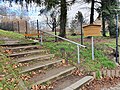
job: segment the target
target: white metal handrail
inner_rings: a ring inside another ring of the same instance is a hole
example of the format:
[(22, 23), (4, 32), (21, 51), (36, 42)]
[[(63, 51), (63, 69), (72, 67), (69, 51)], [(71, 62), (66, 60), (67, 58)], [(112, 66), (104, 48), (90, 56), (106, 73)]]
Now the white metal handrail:
[[(38, 30), (42, 32), (50, 35), (61, 39), (69, 42), (73, 44), (77, 45), (78, 58), (78, 63), (80, 63), (80, 47), (86, 48), (87, 47), (78, 43), (65, 38), (55, 35), (45, 31), (41, 30)], [(43, 42), (43, 35), (41, 33), (40, 38), (40, 43), (42, 46)]]

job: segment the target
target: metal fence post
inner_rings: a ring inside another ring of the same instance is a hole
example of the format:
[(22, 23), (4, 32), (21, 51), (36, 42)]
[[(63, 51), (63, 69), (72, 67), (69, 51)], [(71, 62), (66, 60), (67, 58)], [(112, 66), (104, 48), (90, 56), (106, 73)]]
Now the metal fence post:
[(80, 62), (80, 49), (79, 45), (77, 45), (78, 57), (78, 65)]
[(95, 59), (94, 54), (94, 44), (93, 35), (92, 38), (92, 60), (94, 60)]

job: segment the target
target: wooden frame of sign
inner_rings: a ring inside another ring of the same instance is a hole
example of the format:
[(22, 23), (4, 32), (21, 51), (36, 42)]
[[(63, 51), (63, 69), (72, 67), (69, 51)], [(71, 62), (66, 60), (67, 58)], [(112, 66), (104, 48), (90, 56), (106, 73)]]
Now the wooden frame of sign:
[(101, 30), (100, 32), (101, 28), (101, 25), (89, 24), (91, 25), (84, 26), (83, 28), (84, 32), (84, 36), (101, 36)]

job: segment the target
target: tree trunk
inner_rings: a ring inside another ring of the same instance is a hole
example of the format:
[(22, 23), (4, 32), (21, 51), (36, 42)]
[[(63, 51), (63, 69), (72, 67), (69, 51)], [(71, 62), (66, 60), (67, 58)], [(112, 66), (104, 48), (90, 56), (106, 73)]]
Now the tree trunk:
[(66, 27), (67, 13), (67, 9), (66, 0), (61, 0), (61, 9), (60, 22), (60, 32), (59, 36), (64, 37), (66, 37)]
[(115, 23), (113, 18), (110, 18), (110, 22), (108, 24), (109, 33), (111, 38), (115, 38), (116, 36), (116, 28)]
[(94, 0), (92, 0), (91, 5), (91, 9), (90, 20), (90, 24), (93, 24), (94, 20)]
[(80, 22), (81, 30), (81, 45), (83, 45), (83, 33), (82, 26), (82, 22)]
[(55, 24), (53, 20), (52, 27), (52, 32), (54, 32)]
[(105, 24), (105, 18), (103, 12), (102, 15), (102, 24), (103, 36), (106, 37)]
[(104, 37), (106, 37), (105, 24), (105, 12), (103, 12), (105, 9), (106, 8), (105, 1), (102, 1), (101, 6), (102, 4), (101, 10), (102, 8), (102, 29), (103, 33), (102, 33)]

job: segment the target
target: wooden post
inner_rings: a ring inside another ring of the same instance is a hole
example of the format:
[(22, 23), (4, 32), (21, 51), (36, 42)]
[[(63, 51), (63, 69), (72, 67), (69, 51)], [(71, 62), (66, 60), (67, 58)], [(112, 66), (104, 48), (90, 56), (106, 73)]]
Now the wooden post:
[[(51, 31), (55, 31), (55, 35), (57, 35), (56, 30), (56, 18), (53, 18), (53, 30)], [(57, 37), (55, 37), (55, 42), (57, 42)]]
[(19, 21), (17, 22), (18, 24), (18, 33), (20, 33)]
[(120, 34), (118, 40), (118, 45), (119, 47), (118, 46), (119, 50), (119, 65), (120, 63)]
[[(25, 21), (26, 25), (26, 29), (25, 34), (28, 34), (27, 25), (27, 21)], [(26, 39), (26, 36), (25, 37)]]
[(81, 26), (80, 24), (81, 28), (81, 45), (83, 45), (83, 33), (82, 26), (82, 22), (80, 22)]
[(39, 23), (37, 19), (37, 27), (38, 39), (39, 37)]

